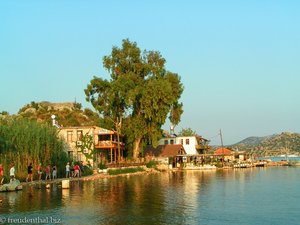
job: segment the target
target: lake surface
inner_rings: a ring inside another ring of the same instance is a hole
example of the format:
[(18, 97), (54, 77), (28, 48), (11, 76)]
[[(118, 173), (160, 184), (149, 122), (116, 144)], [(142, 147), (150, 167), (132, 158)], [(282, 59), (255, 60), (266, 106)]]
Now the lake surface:
[(26, 186), (22, 191), (10, 193), (0, 193), (0, 199), (4, 202), (0, 203), (0, 223), (6, 221), (14, 219), (37, 219), (39, 223), (61, 222), (61, 224), (230, 224), (244, 224), (248, 225), (255, 224), (300, 224), (300, 167), (269, 167), (264, 168), (232, 169), (228, 170), (206, 171), (167, 172), (158, 174), (121, 177), (91, 181), (72, 181), (70, 189), (64, 190), (52, 183), (50, 191), (43, 186)]

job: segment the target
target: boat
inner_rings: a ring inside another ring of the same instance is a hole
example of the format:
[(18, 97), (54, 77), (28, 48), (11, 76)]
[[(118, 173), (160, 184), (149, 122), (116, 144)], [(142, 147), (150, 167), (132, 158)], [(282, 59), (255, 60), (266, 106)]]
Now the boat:
[(286, 157), (291, 158), (300, 157), (294, 154), (287, 155), (283, 154), (284, 155), (279, 155), (279, 157)]
[(218, 168), (214, 165), (211, 165), (205, 164), (200, 166), (189, 165), (185, 165), (187, 166), (182, 169), (189, 170), (213, 170)]

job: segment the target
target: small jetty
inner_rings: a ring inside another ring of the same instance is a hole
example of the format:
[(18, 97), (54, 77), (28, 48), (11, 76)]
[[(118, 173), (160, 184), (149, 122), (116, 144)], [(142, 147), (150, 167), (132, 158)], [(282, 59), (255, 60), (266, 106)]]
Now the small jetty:
[(235, 168), (243, 168), (258, 167), (266, 167), (268, 165), (266, 161), (258, 161), (254, 162), (245, 162), (237, 163), (232, 166)]

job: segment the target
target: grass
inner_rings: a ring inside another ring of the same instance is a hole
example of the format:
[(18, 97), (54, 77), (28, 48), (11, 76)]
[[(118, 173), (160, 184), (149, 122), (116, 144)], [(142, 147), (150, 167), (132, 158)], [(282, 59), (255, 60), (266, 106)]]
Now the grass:
[(108, 174), (111, 175), (117, 175), (122, 174), (133, 173), (145, 171), (143, 168), (139, 167), (135, 168), (130, 168), (118, 169), (108, 170)]

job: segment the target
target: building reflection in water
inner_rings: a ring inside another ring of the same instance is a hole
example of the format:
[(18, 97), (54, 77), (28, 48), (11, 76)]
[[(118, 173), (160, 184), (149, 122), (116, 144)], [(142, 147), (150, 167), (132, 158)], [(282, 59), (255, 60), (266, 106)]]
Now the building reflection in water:
[[(197, 224), (200, 220), (206, 225), (211, 218), (218, 219), (217, 215), (225, 217), (230, 221), (237, 208), (247, 214), (249, 210), (249, 201), (253, 201), (252, 204), (257, 204), (251, 199), (259, 193), (262, 184), (266, 179), (275, 180), (273, 175), (278, 169), (259, 170), (255, 168), (249, 169), (202, 171), (182, 171), (125, 177), (119, 177), (89, 181), (70, 181), (70, 189), (63, 189), (56, 184), (51, 184), (49, 190), (44, 187), (26, 186), (21, 192), (0, 193), (0, 199), (4, 200), (0, 208), (0, 213), (5, 215), (11, 213), (15, 215), (30, 215), (34, 214), (43, 215), (51, 213), (64, 218), (66, 224), (132, 224), (133, 220), (135, 224)], [(299, 173), (295, 172), (293, 176), (297, 177)], [(269, 171), (267, 175), (264, 171)]]

